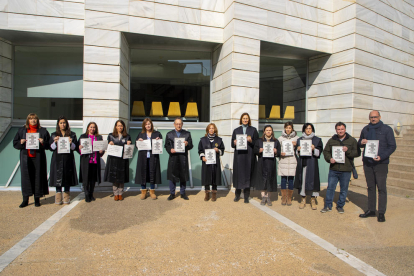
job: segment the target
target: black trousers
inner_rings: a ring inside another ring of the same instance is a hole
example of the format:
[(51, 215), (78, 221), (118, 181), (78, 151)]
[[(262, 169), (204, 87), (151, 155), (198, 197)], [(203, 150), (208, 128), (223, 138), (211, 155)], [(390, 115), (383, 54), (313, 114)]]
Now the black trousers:
[[(247, 198), (250, 194), (250, 187), (248, 188), (243, 189), (243, 191), (246, 198), (247, 195)], [(241, 195), (241, 189), (235, 189), (235, 194), (239, 196)]]
[(364, 171), (367, 184), (368, 196), (368, 210), (372, 211), (376, 211), (376, 190), (378, 187), (378, 212), (384, 214), (385, 214), (386, 210), (387, 202), (387, 196), (386, 183), (388, 171), (388, 164), (367, 165), (365, 164), (363, 165)]
[(40, 181), (40, 165), (37, 159), (40, 159), (40, 154), (37, 154), (37, 156), (32, 158), (33, 157), (28, 157), (28, 169), (30, 181), (30, 187), (26, 186), (22, 188), (22, 193), (24, 197), (28, 197), (32, 195), (36, 197), (41, 197), (44, 195), (43, 194)]
[(93, 194), (95, 186), (97, 175), (98, 165), (96, 164), (91, 163), (89, 164), (88, 179), (86, 183), (84, 183), (84, 189), (85, 193), (89, 194)]

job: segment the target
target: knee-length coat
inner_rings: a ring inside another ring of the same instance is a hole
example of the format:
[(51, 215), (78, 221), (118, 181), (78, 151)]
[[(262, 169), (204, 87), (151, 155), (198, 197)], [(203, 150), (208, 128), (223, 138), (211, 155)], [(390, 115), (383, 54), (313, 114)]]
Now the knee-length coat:
[(211, 149), (218, 148), (219, 152), (216, 152), (216, 164), (211, 164), (207, 165), (206, 163), (202, 161), (202, 186), (209, 185), (213, 184), (218, 186), (221, 185), (221, 163), (220, 158), (224, 153), (225, 147), (222, 138), (216, 136), (211, 143), (208, 137), (204, 137), (200, 138), (200, 141), (198, 147), (198, 152), (201, 158), (201, 161), (205, 153), (205, 149)]
[(40, 184), (40, 191), (33, 191), (32, 188), (31, 182), (35, 181), (29, 173), (28, 162), (28, 154), (26, 148), (26, 144), (21, 144), (21, 139), (26, 139), (27, 130), (24, 126), (18, 130), (13, 140), (13, 145), (15, 149), (20, 150), (20, 162), (21, 180), (21, 184), (22, 192), (23, 196), (31, 196), (33, 195), (41, 197), (49, 194), (49, 190), (47, 180), (47, 161), (46, 157), (45, 150), (49, 149), (49, 145), (50, 135), (46, 128), (40, 127), (37, 131), (39, 134), (39, 138), (43, 138), (43, 144), (39, 143), (39, 149), (35, 150), (36, 154), (37, 170), (36, 174), (37, 180)]
[(256, 165), (254, 173), (254, 181), (253, 185), (255, 189), (260, 190), (265, 190), (268, 192), (277, 192), (277, 180), (276, 157), (280, 156), (281, 149), (280, 144), (278, 140), (272, 138), (269, 142), (274, 142), (274, 147), (277, 151), (273, 158), (264, 158), (262, 153), (260, 153), (260, 149), (263, 148), (263, 144), (264, 140), (260, 138), (256, 140), (254, 152), (258, 157), (257, 165)]
[[(125, 183), (129, 182), (129, 159), (123, 159), (123, 157), (107, 156), (107, 160), (105, 169), (104, 178), (104, 182), (119, 183)], [(111, 132), (107, 137), (108, 143), (113, 142), (115, 145), (124, 147), (125, 144), (127, 144), (127, 141), (131, 141), (131, 138), (129, 134), (120, 138), (118, 137), (114, 137)]]
[[(161, 184), (161, 174), (159, 154), (154, 154), (150, 151), (150, 161), (149, 175), (150, 179), (146, 179), (147, 173), (147, 150), (138, 151), (138, 159), (136, 169), (135, 184), (145, 185), (148, 181), (151, 184)], [(151, 140), (158, 138), (162, 139), (162, 134), (157, 131), (153, 131), (151, 135)], [(147, 140), (147, 134), (142, 132), (137, 136), (136, 141), (140, 139)]]
[(165, 143), (165, 148), (169, 155), (168, 165), (167, 172), (167, 179), (174, 182), (184, 182), (189, 180), (189, 170), (188, 155), (188, 151), (192, 149), (193, 145), (190, 131), (181, 130), (180, 138), (184, 138), (188, 143), (185, 149), (185, 153), (171, 153), (171, 149), (174, 149), (174, 138), (178, 138), (175, 130), (171, 130), (173, 131), (168, 132), (166, 136)]
[[(79, 178), (79, 182), (82, 183), (87, 183), (89, 178), (89, 159), (90, 161), (91, 154), (81, 154), (81, 153), (80, 149), (79, 151), (79, 146), (77, 146), (77, 150), (81, 155), (80, 158)], [(96, 177), (98, 185), (102, 182), (101, 179), (101, 162), (100, 157), (102, 157), (103, 156), (99, 152), (95, 152), (97, 160), (97, 173)], [(79, 138), (79, 140), (89, 138), (89, 135), (84, 133)], [(103, 139), (102, 135), (97, 135), (96, 138), (97, 141), (102, 141)]]
[(236, 150), (236, 146), (234, 144), (234, 140), (236, 140), (236, 134), (243, 134), (243, 127), (241, 126), (234, 130), (232, 135), (231, 144), (232, 148), (234, 148), (233, 173), (233, 185), (236, 189), (240, 189), (249, 188), (253, 180), (253, 172), (257, 162), (256, 157), (253, 150), (255, 143), (259, 136), (256, 127), (248, 126), (246, 130), (246, 135), (251, 136), (252, 142), (248, 142), (247, 150)]

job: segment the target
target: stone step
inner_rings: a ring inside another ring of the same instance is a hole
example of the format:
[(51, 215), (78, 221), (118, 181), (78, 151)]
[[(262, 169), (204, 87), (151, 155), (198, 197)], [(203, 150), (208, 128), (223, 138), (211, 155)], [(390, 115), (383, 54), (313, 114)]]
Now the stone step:
[[(403, 172), (414, 172), (414, 166), (409, 164), (395, 164), (392, 162), (390, 162), (389, 166), (389, 170)], [(414, 184), (414, 179), (413, 182)]]
[[(387, 177), (387, 194), (406, 197), (414, 197), (414, 192), (413, 185), (409, 185), (411, 182), (396, 179)], [(359, 179), (357, 180), (351, 180), (350, 185), (355, 186), (357, 186), (363, 188), (367, 188), (366, 182), (365, 179)], [(404, 186), (409, 188), (403, 188)], [(395, 185), (397, 186), (392, 186)]]
[(403, 180), (407, 180), (411, 181), (412, 185), (414, 185), (414, 172), (396, 171), (389, 169), (388, 176), (389, 177)]
[(410, 180), (400, 179), (392, 177), (391, 178), (389, 173), (387, 179), (387, 187), (389, 186), (401, 188), (405, 189), (412, 190), (414, 191), (414, 181)]
[(390, 158), (390, 164), (395, 164), (410, 165), (414, 165), (414, 156), (408, 157), (401, 157), (395, 156), (395, 152)]
[(407, 150), (405, 151), (402, 149), (398, 149), (397, 147), (397, 150), (391, 155), (391, 159), (393, 157), (400, 157), (409, 158), (414, 157), (414, 152), (412, 151)]
[(410, 146), (414, 145), (414, 140), (398, 139), (396, 141), (397, 147), (400, 146)]
[(403, 138), (398, 138), (398, 140), (403, 140), (403, 141), (407, 140), (409, 141), (414, 140), (414, 133), (411, 135), (407, 135), (407, 134), (402, 137)]

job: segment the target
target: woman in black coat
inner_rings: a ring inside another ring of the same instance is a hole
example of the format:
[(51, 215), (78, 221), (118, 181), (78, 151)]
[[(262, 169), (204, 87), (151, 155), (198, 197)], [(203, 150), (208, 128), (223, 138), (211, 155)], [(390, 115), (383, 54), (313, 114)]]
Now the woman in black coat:
[[(240, 127), (236, 128), (233, 132), (232, 137), (232, 141), (231, 145), (234, 149), (233, 172), (233, 186), (236, 188), (234, 201), (237, 202), (240, 200), (241, 190), (244, 189), (244, 202), (249, 203), (250, 188), (253, 181), (253, 172), (256, 165), (256, 157), (253, 151), (254, 146), (256, 141), (259, 137), (258, 133), (256, 128), (251, 126), (251, 121), (250, 117), (248, 113), (243, 113), (240, 118)], [(237, 150), (236, 147), (237, 142), (236, 137), (237, 134), (247, 134), (247, 150)]]
[[(60, 116), (57, 121), (56, 132), (51, 133), (50, 142), (50, 149), (53, 153), (51, 162), (50, 173), (49, 186), (56, 187), (55, 204), (62, 205), (62, 187), (64, 187), (63, 204), (70, 204), (70, 186), (78, 186), (78, 180), (74, 156), (74, 151), (76, 151), (77, 143), (77, 138), (75, 133), (70, 130), (69, 122), (67, 120), (64, 116)], [(69, 137), (69, 141), (70, 153), (58, 153), (57, 146), (60, 137)]]
[[(262, 198), (261, 205), (265, 205), (266, 203), (270, 206), (272, 206), (270, 196), (270, 192), (277, 192), (277, 176), (276, 161), (276, 157), (280, 157), (280, 145), (279, 141), (275, 138), (272, 126), (266, 125), (264, 129), (262, 138), (256, 140), (254, 149), (254, 153), (258, 156), (258, 160), (257, 165), (255, 169), (255, 180), (254, 186), (256, 190), (261, 190), (261, 194)], [(263, 157), (264, 146), (263, 146), (264, 142), (272, 142), (274, 147), (273, 150), (273, 157)]]
[[(123, 195), (124, 183), (129, 182), (129, 159), (123, 159), (123, 157), (109, 156), (108, 154), (105, 170), (104, 177), (104, 181), (113, 183), (114, 201), (123, 200)], [(117, 120), (114, 126), (113, 132), (109, 134), (107, 138), (108, 144), (120, 146), (124, 147), (125, 144), (130, 145), (131, 143), (131, 139), (130, 135), (126, 131), (126, 127), (125, 123), (121, 120)]]
[(79, 137), (79, 152), (81, 155), (80, 159), (80, 163), (79, 182), (83, 184), (85, 195), (85, 202), (96, 201), (93, 195), (96, 182), (101, 184), (101, 163), (100, 159), (103, 155), (104, 151), (102, 150), (98, 152), (93, 151), (91, 154), (82, 154), (83, 147), (80, 140), (90, 138), (92, 144), (89, 146), (93, 148), (94, 141), (102, 141), (103, 139), (101, 135), (99, 135), (98, 127), (95, 122), (90, 122), (87, 127), (86, 132)]
[[(311, 208), (316, 211), (316, 197), (319, 196), (320, 186), (320, 181), (319, 172), (318, 161), (323, 150), (323, 146), (321, 138), (315, 136), (315, 130), (313, 124), (309, 123), (305, 123), (302, 129), (302, 137), (297, 140), (297, 144), (296, 146), (298, 154), (296, 158), (298, 160), (296, 169), (295, 182), (294, 186), (298, 189), (301, 196), (302, 196), (302, 200), (299, 207), (301, 209), (305, 208), (306, 204), (306, 196), (311, 196)], [(312, 151), (312, 156), (300, 156), (301, 144), (302, 140), (312, 140), (312, 145), (311, 147)]]
[[(13, 145), (15, 149), (20, 150), (21, 189), (23, 197), (23, 201), (19, 207), (22, 208), (28, 206), (29, 198), (30, 196), (34, 195), (36, 208), (40, 206), (40, 198), (50, 193), (49, 192), (47, 182), (47, 163), (45, 150), (49, 149), (49, 144), (50, 136), (48, 131), (40, 126), (39, 118), (36, 114), (30, 113), (27, 117), (25, 125), (18, 130), (13, 140)], [(26, 133), (39, 133), (39, 149), (32, 149), (30, 150), (26, 149)]]
[[(214, 123), (210, 123), (206, 129), (206, 136), (201, 138), (198, 147), (198, 151), (200, 158), (203, 162), (202, 163), (202, 185), (205, 186), (205, 196), (204, 201), (208, 201), (210, 198), (210, 191), (212, 192), (212, 201), (216, 201), (217, 195), (217, 186), (221, 184), (221, 167), (220, 158), (224, 153), (225, 147), (222, 138), (218, 137), (218, 129)], [(214, 149), (216, 156), (216, 164), (206, 164), (207, 160), (205, 156), (205, 149)], [(212, 189), (210, 190), (210, 184)]]
[[(135, 184), (141, 184), (141, 195), (140, 199), (146, 199), (147, 195), (147, 188), (146, 183), (150, 182), (150, 196), (153, 200), (157, 199), (155, 192), (155, 184), (161, 184), (161, 175), (159, 154), (152, 154), (151, 150), (138, 150), (138, 159), (136, 169)], [(145, 118), (142, 124), (142, 132), (137, 136), (136, 141), (150, 140), (151, 145), (153, 139), (159, 140), (163, 138), (160, 132), (154, 130), (153, 122), (149, 118)], [(160, 143), (160, 147), (162, 148), (162, 143)]]

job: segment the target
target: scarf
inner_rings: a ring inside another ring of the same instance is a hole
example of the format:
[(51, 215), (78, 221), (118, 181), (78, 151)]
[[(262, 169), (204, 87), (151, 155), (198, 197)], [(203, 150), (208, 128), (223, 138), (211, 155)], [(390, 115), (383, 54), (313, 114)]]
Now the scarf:
[(373, 124), (369, 123), (368, 126), (368, 131), (367, 140), (377, 140), (376, 137), (376, 129), (380, 128), (383, 124), (382, 120), (381, 122), (380, 120), (377, 124)]
[(215, 132), (213, 135), (207, 134), (207, 137), (209, 140), (211, 144), (213, 142), (216, 135), (215, 136)]
[[(27, 129), (27, 133), (36, 133), (39, 127), (39, 124), (35, 125), (36, 126), (29, 125), (29, 129)], [(27, 152), (28, 152), (28, 156), (32, 158), (36, 157), (36, 150), (32, 149), (33, 150), (28, 149)]]
[[(93, 164), (97, 164), (97, 154), (98, 152), (93, 151), (90, 155), (89, 163)], [(97, 137), (94, 135), (92, 135), (88, 134), (88, 136), (91, 140), (92, 147), (93, 149), (93, 145), (94, 141), (97, 141)]]
[(282, 137), (287, 138), (287, 139), (294, 138), (296, 135), (296, 131), (292, 131), (289, 135), (287, 134), (286, 133), (284, 129), (282, 132)]
[(244, 125), (245, 124), (242, 124), (243, 132), (243, 134), (247, 134), (246, 133), (248, 127), (248, 124)]
[(307, 133), (303, 132), (302, 134), (302, 138), (305, 140), (312, 140), (312, 139), (315, 135), (316, 134), (312, 132), (309, 136), (305, 134)]

